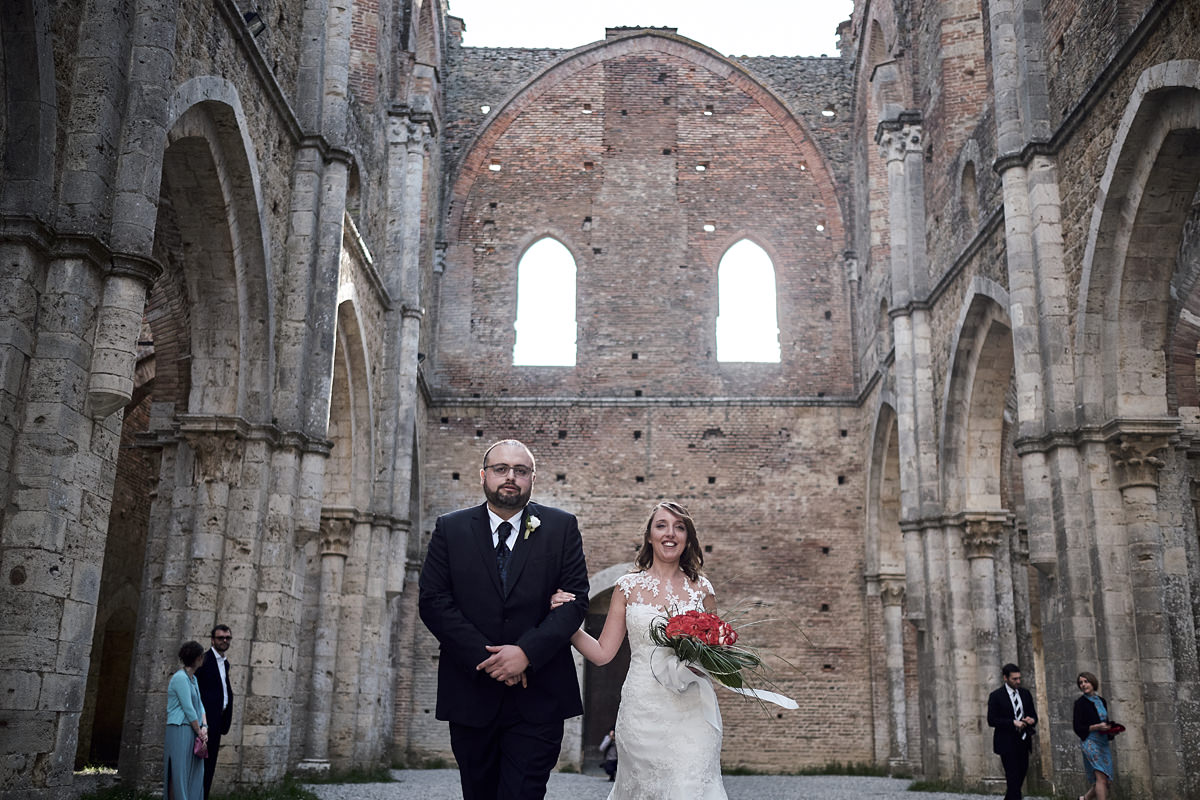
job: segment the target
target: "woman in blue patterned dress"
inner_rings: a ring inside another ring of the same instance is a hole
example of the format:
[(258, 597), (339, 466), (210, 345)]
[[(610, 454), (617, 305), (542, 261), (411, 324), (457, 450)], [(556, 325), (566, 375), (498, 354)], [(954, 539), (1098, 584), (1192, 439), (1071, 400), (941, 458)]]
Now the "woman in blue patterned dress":
[(198, 642), (190, 641), (183, 644), (178, 654), (183, 666), (172, 675), (167, 689), (167, 720), (164, 747), (164, 800), (203, 800), (203, 784), (204, 760), (193, 753), (194, 741), (199, 738), (207, 742), (207, 723), (195, 674), (196, 669), (203, 663), (204, 649)]
[(1073, 729), (1080, 738), (1085, 770), (1092, 784), (1080, 800), (1108, 800), (1109, 787), (1114, 776), (1114, 764), (1107, 733), (1110, 727), (1106, 701), (1098, 695), (1099, 681), (1094, 674), (1084, 671), (1077, 676), (1077, 686), (1083, 694), (1074, 704)]

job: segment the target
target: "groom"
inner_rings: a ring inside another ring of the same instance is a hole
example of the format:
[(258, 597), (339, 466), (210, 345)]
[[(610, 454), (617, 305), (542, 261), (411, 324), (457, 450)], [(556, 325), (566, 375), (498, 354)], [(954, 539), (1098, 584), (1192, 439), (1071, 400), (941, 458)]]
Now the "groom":
[[(565, 719), (583, 712), (569, 640), (587, 613), (588, 579), (576, 517), (561, 510), (529, 502), (535, 476), (535, 461), (529, 449), (517, 440), (505, 440), (492, 445), (484, 454), (480, 478), (487, 503), (444, 515), (437, 520), (419, 582), (419, 616), (440, 643), (436, 718), (448, 721), (452, 748), (459, 767), (464, 800), (521, 800), (544, 797), (549, 774), (559, 756)], [(550, 610), (550, 597), (560, 587), (579, 599)]]

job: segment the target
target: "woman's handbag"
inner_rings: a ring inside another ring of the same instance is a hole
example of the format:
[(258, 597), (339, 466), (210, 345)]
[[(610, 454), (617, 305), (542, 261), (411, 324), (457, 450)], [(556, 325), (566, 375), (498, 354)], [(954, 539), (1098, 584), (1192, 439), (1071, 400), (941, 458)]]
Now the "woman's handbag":
[(1109, 727), (1107, 731), (1105, 731), (1109, 740), (1112, 740), (1116, 735), (1125, 731), (1126, 727), (1118, 723), (1109, 720)]
[(198, 736), (194, 740), (193, 752), (194, 756), (203, 759), (207, 759), (208, 757), (207, 741)]

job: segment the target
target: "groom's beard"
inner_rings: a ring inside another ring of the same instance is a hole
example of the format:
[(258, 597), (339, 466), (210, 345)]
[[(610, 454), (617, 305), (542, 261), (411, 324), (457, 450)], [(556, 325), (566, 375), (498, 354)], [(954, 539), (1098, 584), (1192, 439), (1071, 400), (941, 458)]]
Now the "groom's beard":
[[(513, 484), (503, 484), (494, 490), (485, 485), (485, 497), (495, 508), (510, 509), (519, 509), (524, 507), (530, 499), (532, 486), (523, 492)], [(516, 488), (516, 492), (501, 493), (501, 489), (505, 487)]]

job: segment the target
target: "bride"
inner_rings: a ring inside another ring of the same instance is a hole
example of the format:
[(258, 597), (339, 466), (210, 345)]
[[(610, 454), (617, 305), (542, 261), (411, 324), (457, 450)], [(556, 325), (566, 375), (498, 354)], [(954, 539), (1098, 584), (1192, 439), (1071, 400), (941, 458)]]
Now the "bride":
[[(631, 652), (630, 666), (623, 686), (615, 728), (619, 764), (610, 800), (727, 800), (720, 773), (721, 733), (719, 716), (711, 684), (707, 677), (681, 691), (665, 687), (652, 673), (652, 659), (661, 672), (661, 661), (673, 660), (668, 666), (679, 669), (679, 663), (670, 648), (656, 648), (649, 635), (652, 621), (690, 610), (713, 612), (716, 603), (712, 586), (699, 570), (704, 560), (692, 519), (685, 508), (670, 501), (657, 504), (646, 525), (643, 544), (636, 558), (637, 571), (620, 577), (613, 592), (608, 614), (598, 640), (581, 629), (571, 639), (573, 646), (597, 667), (610, 662), (628, 632)], [(572, 594), (560, 591), (552, 597), (552, 606), (574, 599)]]

